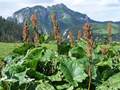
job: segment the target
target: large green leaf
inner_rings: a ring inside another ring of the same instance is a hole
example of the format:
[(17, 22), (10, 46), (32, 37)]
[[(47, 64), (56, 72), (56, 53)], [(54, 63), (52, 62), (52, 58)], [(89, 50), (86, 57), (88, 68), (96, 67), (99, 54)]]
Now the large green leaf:
[(35, 90), (55, 90), (55, 88), (47, 82), (41, 82), (36, 88)]
[(0, 85), (0, 90), (4, 90), (5, 89), (1, 86)]
[(34, 79), (30, 79), (27, 75), (26, 72), (30, 69), (26, 69), (26, 70), (20, 73), (15, 74), (15, 78), (19, 81), (19, 85), (26, 83), (28, 83), (32, 81)]
[(37, 48), (36, 48), (29, 50), (28, 51), (26, 55), (23, 59), (23, 64), (28, 67), (31, 68), (35, 69), (39, 60), (41, 59), (44, 53), (45, 49), (41, 47)]
[(6, 67), (3, 68), (1, 72), (2, 72), (2, 77), (12, 78), (12, 77), (17, 73), (23, 72), (25, 69), (25, 67), (20, 65), (21, 64), (10, 64), (12, 65), (7, 64)]
[(31, 78), (32, 78), (36, 80), (44, 79), (48, 77), (47, 76), (41, 73), (36, 71), (36, 70), (29, 69), (27, 72), (27, 75)]
[(87, 47), (87, 41), (86, 41), (83, 39), (81, 39), (78, 43), (77, 42), (78, 46), (83, 48), (84, 49), (88, 48)]
[(95, 89), (100, 90), (119, 90), (120, 88), (120, 73), (118, 73), (110, 77), (107, 81), (103, 82), (104, 83), (100, 85)]
[(84, 58), (82, 57), (86, 56), (86, 54), (85, 50), (81, 47), (76, 47), (72, 48), (69, 52), (69, 56), (72, 57), (70, 56), (78, 58)]
[(57, 74), (50, 76), (47, 77), (52, 81), (62, 81), (62, 72), (58, 71)]
[(77, 82), (82, 82), (87, 76), (88, 75), (84, 72), (84, 68), (83, 65), (78, 62), (79, 61), (70, 60), (66, 60), (62, 62), (61, 62), (60, 66), (60, 70), (63, 72), (63, 76), (64, 75), (66, 80), (74, 86), (77, 86)]
[(108, 60), (104, 59), (95, 65), (100, 66), (108, 66), (112, 67), (112, 59), (110, 58), (106, 59)]
[(56, 86), (57, 90), (65, 90), (70, 87), (70, 84), (68, 82), (67, 84), (59, 85)]
[(56, 57), (58, 56), (57, 52), (53, 51), (48, 49), (48, 51), (47, 49), (45, 53), (44, 51), (44, 55), (41, 59), (41, 61), (50, 61)]
[[(77, 59), (77, 60), (79, 63), (83, 65), (86, 71), (87, 72), (88, 72), (89, 64), (90, 66), (89, 58), (87, 57), (83, 57), (85, 58)], [(97, 69), (95, 65), (93, 63), (92, 65), (92, 69), (91, 67), (92, 71), (92, 79), (95, 79), (97, 76), (97, 72), (96, 74), (97, 70)]]
[(45, 48), (41, 47), (37, 47), (39, 48), (35, 48), (28, 50), (28, 51), (24, 58), (25, 59), (37, 60), (41, 58), (42, 54), (45, 50)]

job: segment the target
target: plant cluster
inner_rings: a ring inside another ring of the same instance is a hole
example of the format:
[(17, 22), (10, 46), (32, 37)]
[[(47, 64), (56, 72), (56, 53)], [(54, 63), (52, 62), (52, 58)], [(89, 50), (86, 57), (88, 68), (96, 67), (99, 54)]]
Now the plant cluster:
[[(11, 55), (6, 56), (2, 62), (4, 63), (2, 67), (0, 67), (1, 71), (0, 76), (1, 76), (0, 81), (0, 90), (119, 90), (120, 88), (120, 43), (117, 43), (111, 42), (111, 44), (101, 44), (93, 42), (92, 35), (91, 27), (89, 23), (85, 23), (83, 27), (83, 31), (84, 38), (80, 38), (80, 41), (75, 41), (72, 32), (69, 32), (69, 38), (70, 44), (66, 41), (61, 42), (60, 29), (58, 28), (58, 24), (56, 18), (57, 17), (53, 15), (52, 20), (55, 33), (55, 39), (57, 42), (53, 40), (49, 41), (47, 36), (42, 36), (41, 39), (42, 43), (39, 46), (35, 47), (35, 45), (31, 44), (25, 44), (22, 46), (15, 49)], [(33, 25), (34, 29), (36, 25), (36, 20), (35, 20)], [(79, 32), (78, 36), (80, 37), (81, 36)]]
[[(5, 57), (6, 58), (2, 61), (5, 63), (1, 70), (0, 89), (3, 90), (82, 90), (88, 90), (88, 86), (90, 90), (118, 90), (120, 87), (120, 78), (119, 80), (120, 72), (120, 53), (119, 46), (115, 44), (111, 45), (110, 44), (104, 45), (96, 44), (95, 48), (93, 48), (92, 53), (92, 62), (89, 61), (90, 59), (87, 54), (86, 50), (87, 46), (87, 41), (83, 39), (82, 38), (80, 42), (74, 42), (75, 46), (68, 49), (66, 53), (68, 54), (63, 54), (61, 49), (61, 53), (58, 53), (57, 43), (53, 42), (42, 43), (41, 46), (37, 47), (31, 46), (26, 46), (24, 45), (14, 50), (13, 54)], [(102, 48), (104, 47), (109, 47), (107, 50)], [(63, 45), (67, 46), (67, 43)], [(91, 80), (90, 82), (89, 84), (89, 80)], [(19, 53), (22, 52), (24, 53)], [(89, 86), (90, 83), (90, 88)]]
[(56, 15), (54, 14), (51, 15), (51, 19), (53, 26), (54, 38), (56, 41), (57, 39), (57, 44), (61, 44), (61, 40), (62, 40), (60, 32), (60, 28), (56, 18)]
[(32, 34), (34, 35), (30, 36), (30, 31), (31, 33), (30, 28), (31, 30), (30, 26), (30, 22), (29, 24), (27, 20), (26, 19), (23, 29), (23, 39), (24, 43), (28, 43), (27, 44), (31, 41), (31, 42), (35, 42), (34, 43), (37, 47), (39, 45), (40, 33), (38, 33), (38, 25), (37, 18), (36, 14), (34, 14), (31, 16), (31, 20), (32, 30), (33, 31)]

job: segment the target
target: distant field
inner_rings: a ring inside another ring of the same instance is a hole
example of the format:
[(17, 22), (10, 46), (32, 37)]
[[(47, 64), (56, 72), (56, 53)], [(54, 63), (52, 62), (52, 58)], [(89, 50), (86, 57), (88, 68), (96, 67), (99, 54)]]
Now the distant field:
[[(103, 34), (108, 34), (107, 28), (107, 24), (93, 24), (93, 31), (94, 33)], [(119, 28), (118, 30), (119, 26), (120, 25), (112, 24), (112, 34), (116, 34), (120, 33), (120, 31)]]
[(5, 56), (11, 53), (13, 49), (21, 45), (23, 43), (6, 43), (0, 42), (0, 59), (4, 58)]

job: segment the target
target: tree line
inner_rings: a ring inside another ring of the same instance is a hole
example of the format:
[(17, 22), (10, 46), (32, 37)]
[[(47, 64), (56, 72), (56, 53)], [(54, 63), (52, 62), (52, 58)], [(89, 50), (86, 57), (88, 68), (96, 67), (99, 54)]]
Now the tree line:
[(0, 17), (0, 42), (11, 42), (22, 41), (22, 25), (17, 23), (18, 22), (12, 21), (14, 20), (10, 20), (4, 19), (1, 15)]

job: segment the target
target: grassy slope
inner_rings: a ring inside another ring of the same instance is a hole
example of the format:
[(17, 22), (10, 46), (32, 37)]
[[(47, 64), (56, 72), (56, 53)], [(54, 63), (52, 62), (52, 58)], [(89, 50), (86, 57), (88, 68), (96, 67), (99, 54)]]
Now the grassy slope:
[[(94, 24), (96, 23), (92, 24), (93, 26), (92, 25), (93, 29), (94, 34), (95, 33), (104, 34), (108, 34), (107, 28), (107, 24)], [(112, 34), (115, 34), (120, 33), (119, 29), (119, 25), (116, 24), (112, 24)]]
[(11, 53), (13, 49), (21, 45), (23, 43), (6, 43), (0, 42), (0, 59), (4, 58), (5, 56)]

